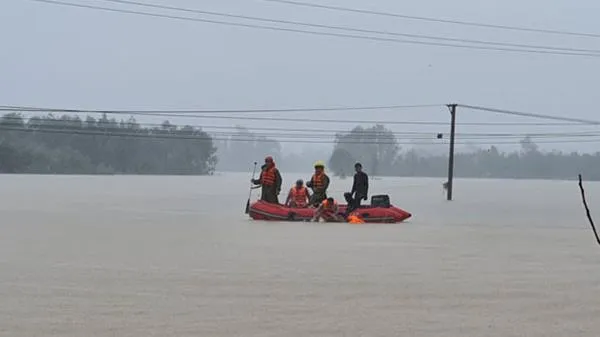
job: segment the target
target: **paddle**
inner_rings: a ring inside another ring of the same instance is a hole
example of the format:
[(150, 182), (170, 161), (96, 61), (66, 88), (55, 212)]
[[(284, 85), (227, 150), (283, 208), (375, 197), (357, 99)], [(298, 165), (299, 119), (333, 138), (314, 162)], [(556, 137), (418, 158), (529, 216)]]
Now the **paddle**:
[[(250, 205), (250, 200), (252, 192), (253, 187), (251, 182), (251, 186), (249, 191), (249, 195), (246, 206), (245, 210), (245, 214), (247, 214), (249, 213)], [(254, 166), (252, 175), (252, 179), (254, 180), (256, 171), (257, 163), (258, 162), (254, 162)]]

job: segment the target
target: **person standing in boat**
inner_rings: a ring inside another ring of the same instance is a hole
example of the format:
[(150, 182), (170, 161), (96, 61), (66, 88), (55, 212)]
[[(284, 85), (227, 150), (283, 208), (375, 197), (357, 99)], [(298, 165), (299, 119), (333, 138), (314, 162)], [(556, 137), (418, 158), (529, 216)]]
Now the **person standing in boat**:
[(258, 179), (252, 179), (251, 182), (256, 185), (260, 185), (262, 187), (261, 192), (261, 200), (265, 201), (270, 203), (279, 204), (278, 197), (280, 193), (282, 183), (282, 179), (281, 175), (279, 171), (276, 167), (273, 159), (270, 155), (265, 158), (265, 165), (263, 165), (261, 173)]
[(346, 216), (356, 209), (359, 208), (362, 200), (368, 200), (368, 190), (369, 186), (368, 181), (368, 176), (362, 169), (362, 164), (358, 162), (355, 165), (355, 173), (351, 192), (343, 194), (345, 198), (348, 203), (347, 211), (346, 212)]
[(317, 161), (314, 165), (315, 172), (312, 177), (305, 185), (313, 190), (313, 194), (311, 199), (311, 203), (316, 207), (323, 201), (327, 198), (327, 190), (329, 186), (330, 182), (329, 178), (325, 173), (325, 165), (323, 161)]
[(292, 187), (289, 192), (285, 204), (286, 206), (294, 208), (303, 208), (307, 207), (310, 201), (310, 194), (308, 190), (304, 185), (302, 178), (296, 181), (296, 185)]

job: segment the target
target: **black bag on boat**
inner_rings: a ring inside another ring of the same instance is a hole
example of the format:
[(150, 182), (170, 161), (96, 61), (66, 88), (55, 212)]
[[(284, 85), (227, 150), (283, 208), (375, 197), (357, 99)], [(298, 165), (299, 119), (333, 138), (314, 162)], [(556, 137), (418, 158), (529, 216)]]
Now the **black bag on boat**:
[(391, 206), (390, 201), (390, 199), (388, 195), (373, 195), (371, 198), (371, 205), (372, 207), (381, 208), (388, 208)]

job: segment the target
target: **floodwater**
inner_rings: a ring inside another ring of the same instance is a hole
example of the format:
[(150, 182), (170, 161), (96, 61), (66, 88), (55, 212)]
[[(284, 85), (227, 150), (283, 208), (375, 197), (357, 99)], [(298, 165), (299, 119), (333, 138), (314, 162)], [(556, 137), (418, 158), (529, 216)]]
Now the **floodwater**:
[[(243, 214), (250, 178), (242, 173), (208, 177), (66, 176), (0, 175), (0, 336), (56, 336), (496, 336), (597, 336), (600, 332), (600, 251), (583, 212), (577, 182), (473, 180), (456, 180), (454, 202), (445, 202), (440, 179), (385, 179), (372, 181), (372, 192), (389, 194), (395, 204), (415, 214), (411, 221), (401, 224), (367, 225), (309, 223), (268, 223), (251, 221)], [(600, 184), (587, 183), (589, 204), (600, 220)], [(334, 180), (332, 188), (339, 198), (352, 182)], [(287, 175), (283, 176), (288, 184), (305, 175)]]

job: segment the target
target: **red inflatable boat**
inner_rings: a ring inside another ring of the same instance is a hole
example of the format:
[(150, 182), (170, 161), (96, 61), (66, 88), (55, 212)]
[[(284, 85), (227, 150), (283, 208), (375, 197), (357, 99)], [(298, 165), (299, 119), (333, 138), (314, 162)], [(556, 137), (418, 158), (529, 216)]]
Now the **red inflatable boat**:
[[(314, 216), (316, 208), (290, 208), (283, 205), (273, 204), (262, 201), (258, 201), (250, 205), (249, 213), (250, 217), (255, 220), (280, 221), (310, 221)], [(363, 205), (352, 213), (361, 217), (367, 223), (398, 223), (410, 218), (412, 215), (408, 212), (389, 204), (389, 198), (386, 196), (373, 196), (371, 205)], [(339, 214), (343, 215), (346, 210), (347, 205), (339, 204)], [(383, 203), (378, 201), (383, 199)]]

